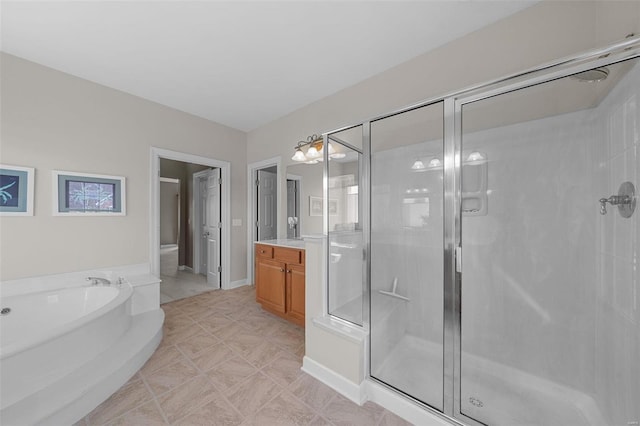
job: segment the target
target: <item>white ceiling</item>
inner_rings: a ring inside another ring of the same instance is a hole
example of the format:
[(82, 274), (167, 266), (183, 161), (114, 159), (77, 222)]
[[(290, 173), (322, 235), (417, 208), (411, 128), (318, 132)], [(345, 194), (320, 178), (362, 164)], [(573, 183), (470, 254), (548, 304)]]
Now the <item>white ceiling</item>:
[(3, 1), (1, 5), (1, 49), (10, 54), (220, 123), (245, 131), (249, 131), (313, 102), (532, 5), (537, 1), (343, 1), (256, 1), (124, 1), (120, 2), (78, 1)]

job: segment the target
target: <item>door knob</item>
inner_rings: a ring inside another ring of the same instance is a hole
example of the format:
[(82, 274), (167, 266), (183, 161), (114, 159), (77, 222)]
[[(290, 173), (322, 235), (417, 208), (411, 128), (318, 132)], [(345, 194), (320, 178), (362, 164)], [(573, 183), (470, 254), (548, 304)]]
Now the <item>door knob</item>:
[(210, 235), (210, 231), (209, 233), (208, 231), (203, 234), (204, 237), (209, 237)]

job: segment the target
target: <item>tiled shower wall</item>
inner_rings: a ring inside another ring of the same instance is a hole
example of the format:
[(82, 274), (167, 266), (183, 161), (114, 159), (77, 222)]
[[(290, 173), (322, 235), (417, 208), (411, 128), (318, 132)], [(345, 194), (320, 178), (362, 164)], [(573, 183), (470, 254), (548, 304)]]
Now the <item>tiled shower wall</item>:
[(462, 314), (463, 318), (463, 350), (577, 390), (594, 400), (583, 405), (595, 404), (608, 423), (625, 424), (639, 420), (640, 376), (640, 298), (638, 286), (638, 250), (640, 214), (627, 219), (621, 217), (615, 207), (608, 206), (608, 214), (600, 215), (598, 199), (616, 194), (621, 183), (628, 180), (639, 186), (640, 66), (636, 65), (595, 108), (470, 134), (464, 137), (464, 149), (480, 149), (489, 157), (489, 215), (463, 219), (464, 264)]
[[(606, 215), (593, 215), (597, 223), (597, 297), (595, 307), (596, 326), (595, 331), (595, 368), (597, 400), (607, 419), (611, 420), (612, 424), (630, 424), (640, 421), (640, 362), (640, 301), (639, 274), (640, 211), (637, 207), (632, 218), (623, 218), (614, 207), (609, 207)], [(621, 182), (630, 181), (635, 185), (637, 198), (640, 182), (640, 63), (636, 65), (598, 107), (596, 127), (596, 152), (594, 168), (596, 173), (595, 198), (606, 197), (617, 193)]]

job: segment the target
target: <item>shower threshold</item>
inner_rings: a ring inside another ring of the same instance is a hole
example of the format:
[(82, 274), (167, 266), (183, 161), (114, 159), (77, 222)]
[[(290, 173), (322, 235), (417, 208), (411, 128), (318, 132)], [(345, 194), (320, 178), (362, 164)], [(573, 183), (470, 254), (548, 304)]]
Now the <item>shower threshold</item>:
[[(493, 426), (546, 426), (551, 424), (597, 426), (608, 424), (598, 409), (594, 399), (582, 392), (523, 371), (476, 356), (464, 354), (462, 360), (461, 411), (465, 416)], [(440, 367), (442, 363), (442, 345), (411, 335), (404, 335), (377, 370), (372, 372), (373, 377), (403, 392), (411, 397), (436, 408), (440, 408), (437, 403), (442, 401), (442, 380)]]

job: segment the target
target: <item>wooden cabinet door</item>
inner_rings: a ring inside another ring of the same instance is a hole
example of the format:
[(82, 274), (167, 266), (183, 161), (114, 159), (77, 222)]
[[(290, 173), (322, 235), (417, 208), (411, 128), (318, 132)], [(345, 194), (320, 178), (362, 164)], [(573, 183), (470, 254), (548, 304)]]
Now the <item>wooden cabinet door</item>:
[(299, 325), (304, 326), (305, 312), (305, 267), (301, 265), (287, 265), (287, 311), (289, 316), (298, 321), (296, 321)]
[(265, 305), (278, 312), (285, 313), (285, 278), (286, 272), (284, 263), (267, 259), (257, 259), (256, 264), (256, 297), (257, 301)]

